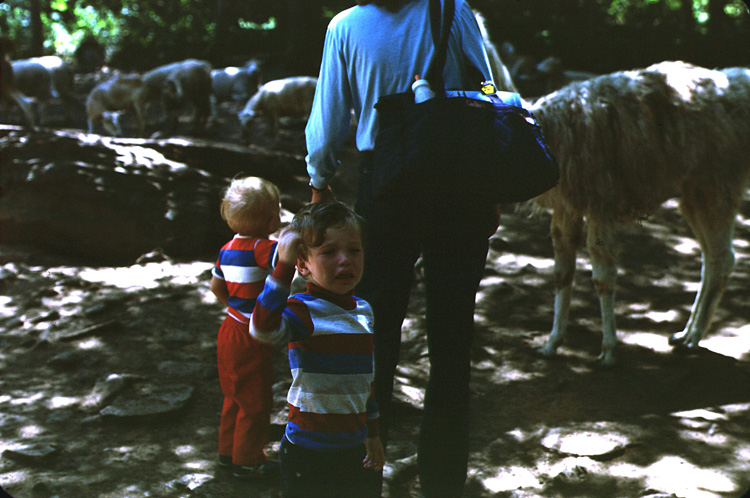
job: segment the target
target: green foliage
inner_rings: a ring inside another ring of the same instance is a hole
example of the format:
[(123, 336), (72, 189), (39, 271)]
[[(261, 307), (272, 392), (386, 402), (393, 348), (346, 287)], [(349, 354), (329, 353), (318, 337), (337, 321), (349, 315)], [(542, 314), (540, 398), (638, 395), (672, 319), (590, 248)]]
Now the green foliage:
[(269, 31), (277, 28), (276, 17), (271, 17), (265, 22), (260, 24), (255, 22), (250, 21), (246, 21), (242, 18), (238, 19), (238, 25), (243, 29), (247, 29), (261, 31)]
[[(334, 15), (353, 4), (352, 0), (211, 0), (42, 0), (41, 17), (45, 52), (70, 55), (84, 38), (93, 37), (105, 46), (110, 65), (124, 69), (142, 70), (164, 62), (191, 57), (206, 59), (215, 64), (236, 63), (261, 54), (283, 60), (310, 73), (318, 64), (326, 25)], [(541, 58), (551, 55), (559, 56), (569, 66), (603, 72), (618, 67), (635, 67), (644, 63), (673, 58), (691, 59), (713, 68), (735, 60), (744, 65), (750, 56), (747, 40), (750, 36), (750, 15), (741, 0), (470, 0), (471, 6), (483, 13), (495, 42), (512, 41), (521, 52)], [(16, 40), (18, 58), (31, 55), (30, 0), (0, 0), (0, 31)]]

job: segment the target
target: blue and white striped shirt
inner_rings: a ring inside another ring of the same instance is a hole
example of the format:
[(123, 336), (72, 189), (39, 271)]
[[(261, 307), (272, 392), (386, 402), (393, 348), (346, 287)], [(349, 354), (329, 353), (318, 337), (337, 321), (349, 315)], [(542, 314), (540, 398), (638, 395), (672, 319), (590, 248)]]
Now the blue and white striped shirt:
[(259, 341), (268, 343), (287, 342), (289, 362), (293, 380), (288, 393), (289, 413), (285, 436), (293, 443), (313, 450), (336, 450), (361, 444), (366, 437), (376, 436), (378, 412), (372, 389), (374, 375), (373, 348), (373, 315), (370, 305), (365, 301), (350, 295), (335, 295), (308, 283), (307, 292), (288, 297), (289, 287), (275, 278), (285, 270), (281, 266), (266, 282), (265, 288), (258, 298), (249, 332)]

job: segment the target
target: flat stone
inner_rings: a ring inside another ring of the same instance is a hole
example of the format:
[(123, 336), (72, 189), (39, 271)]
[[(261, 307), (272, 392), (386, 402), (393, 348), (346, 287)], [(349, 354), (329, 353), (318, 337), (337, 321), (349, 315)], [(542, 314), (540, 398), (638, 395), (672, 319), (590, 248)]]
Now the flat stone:
[(99, 411), (100, 415), (106, 420), (141, 422), (151, 422), (166, 418), (179, 412), (188, 404), (194, 392), (194, 387), (186, 384), (175, 384), (163, 386), (144, 386), (136, 392), (120, 396), (110, 405)]
[(499, 473), (494, 476), (483, 479), (482, 482), (483, 486), (493, 494), (511, 491), (517, 489), (535, 489), (542, 488), (542, 484), (539, 480), (530, 470), (515, 466), (507, 469), (501, 469)]
[(49, 366), (59, 370), (69, 370), (81, 366), (86, 359), (86, 355), (81, 351), (66, 351), (58, 354), (49, 359), (47, 363)]
[(15, 317), (14, 317), (3, 323), (3, 325), (6, 329), (10, 330), (19, 329), (23, 327), (24, 323), (24, 321), (19, 318)]
[(586, 480), (589, 475), (598, 475), (602, 470), (602, 464), (589, 457), (584, 457), (570, 456), (563, 459), (551, 467), (550, 473), (555, 481), (562, 482), (580, 482)]
[(86, 328), (69, 331), (63, 331), (55, 334), (55, 338), (60, 341), (72, 341), (106, 333), (116, 332), (122, 329), (122, 324), (117, 320), (111, 320), (106, 322), (100, 323)]
[(49, 322), (57, 320), (60, 318), (60, 313), (56, 310), (49, 311), (43, 312), (38, 315), (34, 317), (29, 319), (29, 322), (33, 324), (38, 324), (44, 322)]
[(53, 458), (58, 455), (59, 451), (58, 449), (50, 445), (30, 445), (14, 449), (8, 449), (3, 452), (3, 456), (12, 460), (22, 463), (34, 465), (40, 465), (48, 463)]
[(158, 369), (159, 373), (168, 378), (200, 379), (208, 379), (216, 377), (218, 375), (216, 367), (205, 363), (191, 362), (166, 361), (158, 364)]
[(184, 331), (178, 331), (174, 332), (168, 333), (163, 336), (164, 342), (169, 344), (176, 345), (181, 345), (190, 344), (196, 342), (196, 338), (194, 334)]
[(120, 374), (114, 373), (109, 375), (104, 379), (100, 379), (95, 385), (91, 392), (82, 403), (82, 409), (97, 411), (102, 409), (108, 404), (120, 393), (135, 382), (143, 379), (143, 377), (132, 374)]
[(212, 480), (213, 476), (209, 474), (195, 473), (185, 475), (177, 479), (168, 482), (167, 486), (178, 491), (187, 489), (192, 491), (193, 490)]
[(28, 419), (19, 415), (3, 413), (0, 413), (0, 436), (6, 436), (14, 432), (21, 426), (30, 422)]
[(564, 454), (583, 457), (589, 457), (596, 460), (605, 460), (622, 454), (629, 443), (628, 437), (617, 434), (605, 432), (597, 432), (588, 430), (574, 431), (558, 429), (552, 429), (542, 441), (542, 445), (549, 450)]

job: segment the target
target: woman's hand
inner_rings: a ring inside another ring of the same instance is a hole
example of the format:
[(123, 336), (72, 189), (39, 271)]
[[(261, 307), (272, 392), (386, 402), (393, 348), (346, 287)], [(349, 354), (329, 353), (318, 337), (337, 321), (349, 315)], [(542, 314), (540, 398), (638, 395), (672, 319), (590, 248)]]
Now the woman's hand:
[(334, 201), (336, 200), (332, 190), (330, 186), (328, 186), (324, 189), (317, 189), (311, 186), (312, 194), (311, 203)]

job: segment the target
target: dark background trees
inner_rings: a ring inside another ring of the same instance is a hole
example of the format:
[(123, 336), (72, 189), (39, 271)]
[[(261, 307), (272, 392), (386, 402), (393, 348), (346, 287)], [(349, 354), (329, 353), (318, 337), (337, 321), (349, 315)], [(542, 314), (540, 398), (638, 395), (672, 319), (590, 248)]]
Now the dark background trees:
[[(251, 57), (270, 58), (291, 72), (311, 74), (317, 72), (326, 25), (335, 13), (352, 5), (353, 0), (5, 0), (0, 3), (0, 31), (16, 39), (17, 57), (55, 53), (70, 54), (84, 37), (93, 36), (105, 46), (109, 65), (124, 69), (143, 70), (165, 62), (190, 57), (206, 59), (217, 66), (240, 63)], [(485, 15), (491, 36), (497, 44), (510, 40), (520, 52), (539, 59), (552, 55), (559, 57), (568, 68), (599, 72), (638, 67), (669, 59), (679, 59), (709, 67), (750, 65), (750, 15), (742, 0), (472, 0), (471, 5)]]

